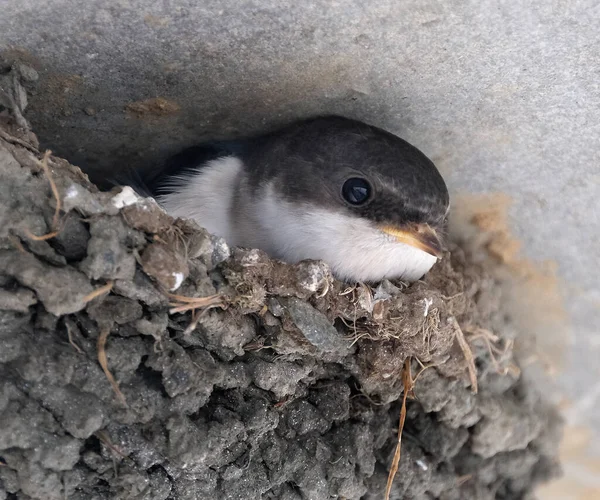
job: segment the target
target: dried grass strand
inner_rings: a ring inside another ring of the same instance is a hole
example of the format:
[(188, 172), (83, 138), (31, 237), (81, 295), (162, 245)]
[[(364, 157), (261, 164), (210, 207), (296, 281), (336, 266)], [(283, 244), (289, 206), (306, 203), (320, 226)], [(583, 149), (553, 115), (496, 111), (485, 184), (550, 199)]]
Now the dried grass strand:
[(194, 331), (200, 320), (209, 310), (218, 307), (218, 305), (212, 305), (204, 308), (202, 311), (198, 312), (194, 311), (194, 315), (191, 322), (186, 328), (183, 333), (185, 335), (189, 335)]
[(84, 354), (83, 350), (77, 345), (73, 338), (73, 335), (71, 327), (67, 321), (65, 324), (67, 332), (68, 338), (68, 340), (71, 346), (80, 354)]
[(385, 493), (385, 500), (389, 500), (391, 490), (395, 476), (399, 467), (399, 463), (401, 456), (401, 440), (407, 412), (406, 407), (406, 403), (409, 393), (413, 390), (414, 382), (411, 375), (411, 358), (407, 358), (404, 363), (404, 367), (402, 373), (402, 381), (404, 387), (402, 405), (400, 415), (398, 430), (397, 442), (391, 468), (390, 469), (387, 481)]
[(57, 230), (59, 223), (60, 212), (62, 208), (62, 205), (59, 193), (56, 185), (53, 179), (52, 174), (48, 165), (48, 160), (51, 154), (51, 150), (46, 150), (41, 161), (37, 160), (37, 164), (42, 168), (47, 179), (50, 185), (52, 193), (55, 199), (56, 204), (55, 208), (55, 212), (53, 217), (52, 228), (55, 232)]
[(19, 238), (17, 237), (13, 234), (9, 234), (8, 237), (10, 241), (13, 245), (19, 252), (27, 254), (28, 252), (24, 247)]
[(179, 313), (202, 308), (213, 307), (224, 305), (223, 296), (219, 294), (205, 297), (201, 297), (195, 298), (169, 294), (169, 298), (174, 300), (168, 305), (172, 306), (168, 313), (172, 314)]
[(60, 213), (62, 208), (62, 204), (59, 192), (48, 165), (48, 161), (51, 154), (51, 150), (46, 150), (43, 155), (42, 160), (36, 160), (37, 165), (41, 167), (47, 180), (48, 180), (52, 194), (55, 200), (55, 208), (51, 227), (51, 231), (43, 235), (34, 235), (29, 229), (25, 228), (24, 233), (30, 239), (36, 241), (45, 241), (53, 238), (59, 234), (60, 230)]
[(128, 407), (125, 397), (121, 391), (114, 377), (109, 369), (105, 347), (107, 339), (110, 334), (110, 328), (106, 328), (101, 330), (97, 343), (97, 352), (98, 360), (119, 401), (126, 407)]
[(102, 295), (109, 293), (112, 289), (114, 285), (114, 281), (109, 281), (104, 285), (102, 286), (83, 297), (83, 302), (87, 304), (89, 302)]
[(39, 236), (36, 235), (32, 233), (29, 229), (25, 228), (24, 231), (25, 235), (31, 240), (38, 241), (45, 241), (53, 238), (58, 235), (59, 231), (52, 231), (43, 235)]
[(34, 153), (39, 154), (39, 150), (28, 143), (3, 131), (5, 130), (0, 129), (0, 136), (9, 143), (19, 145), (25, 148)]
[(471, 348), (466, 340), (463, 332), (455, 317), (451, 317), (450, 320), (454, 327), (455, 333), (455, 337), (458, 342), (460, 347), (467, 362), (467, 368), (471, 385), (472, 392), (476, 394), (478, 391), (478, 386), (477, 375), (474, 358)]

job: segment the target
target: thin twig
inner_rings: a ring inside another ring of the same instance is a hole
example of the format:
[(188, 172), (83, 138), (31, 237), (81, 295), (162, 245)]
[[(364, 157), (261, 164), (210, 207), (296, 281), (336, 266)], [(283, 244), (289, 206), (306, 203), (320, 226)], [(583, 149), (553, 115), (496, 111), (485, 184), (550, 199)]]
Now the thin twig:
[(45, 241), (49, 239), (51, 239), (58, 235), (59, 231), (52, 231), (43, 235), (39, 236), (36, 235), (32, 233), (29, 229), (25, 228), (24, 231), (25, 235), (30, 239), (36, 241)]
[(20, 239), (13, 234), (9, 234), (8, 237), (10, 241), (17, 250), (22, 253), (28, 253), (21, 242)]
[(417, 380), (425, 370), (432, 367), (437, 366), (437, 364), (433, 363), (432, 363), (428, 365), (423, 365), (423, 364), (419, 362), (421, 365), (421, 369), (416, 375), (413, 380), (413, 385), (415, 384)]
[(394, 479), (398, 469), (401, 456), (401, 446), (402, 434), (405, 422), (407, 412), (406, 407), (406, 403), (408, 395), (412, 391), (414, 383), (411, 376), (411, 358), (407, 358), (404, 363), (404, 367), (402, 373), (402, 378), (404, 389), (403, 394), (403, 398), (400, 416), (398, 430), (397, 442), (391, 468), (388, 477), (385, 493), (385, 500), (389, 500), (390, 494)]
[(53, 179), (52, 174), (48, 165), (48, 160), (51, 154), (51, 150), (46, 150), (41, 161), (36, 159), (36, 163), (41, 167), (50, 185), (51, 191), (55, 201), (55, 209), (50, 232), (39, 236), (32, 233), (29, 229), (25, 228), (25, 235), (30, 239), (36, 241), (44, 241), (55, 237), (60, 231), (60, 213), (62, 206), (61, 198), (56, 185)]
[(201, 308), (223, 305), (223, 297), (219, 294), (210, 296), (194, 298), (189, 297), (169, 295), (176, 301), (169, 303), (173, 307), (169, 310), (169, 314), (173, 314)]
[(16, 144), (21, 146), (25, 148), (34, 153), (39, 154), (39, 150), (34, 147), (25, 141), (11, 135), (0, 129), (0, 135), (3, 139), (12, 144)]
[(100, 296), (110, 292), (112, 290), (114, 283), (113, 281), (109, 281), (104, 285), (102, 286), (83, 297), (83, 302), (87, 304), (87, 303)]
[(504, 376), (511, 372), (516, 375), (520, 374), (520, 369), (512, 363), (505, 367), (501, 367), (500, 363), (496, 357), (496, 354), (503, 358), (512, 350), (515, 341), (511, 339), (506, 340), (503, 350), (499, 348), (494, 344), (498, 344), (502, 339), (488, 330), (479, 328), (474, 331), (475, 334), (469, 337), (469, 342), (472, 343), (477, 340), (482, 339), (484, 342), (488, 351), (491, 361), (497, 373)]
[(188, 335), (194, 331), (197, 325), (201, 318), (205, 315), (208, 310), (219, 306), (215, 305), (212, 305), (214, 306), (209, 306), (204, 309), (200, 312), (198, 312), (194, 311), (194, 315), (190, 324), (186, 328), (183, 333), (184, 335)]
[(469, 345), (465, 338), (461, 328), (454, 316), (448, 319), (453, 323), (455, 333), (455, 337), (457, 340), (467, 362), (467, 367), (471, 384), (471, 391), (476, 394), (478, 390), (477, 374), (473, 354)]
[(197, 298), (199, 297), (190, 297), (171, 293), (167, 293), (167, 296), (175, 302), (188, 303), (194, 303), (198, 301), (199, 300), (204, 299), (203, 297)]
[(84, 354), (83, 350), (77, 345), (73, 339), (72, 332), (71, 328), (68, 322), (64, 322), (67, 330), (68, 338), (69, 342), (73, 347), (79, 354)]
[(107, 355), (106, 357), (105, 345), (110, 332), (110, 328), (105, 328), (100, 333), (97, 343), (97, 352), (98, 360), (105, 374), (118, 398), (125, 407), (128, 407), (125, 398), (118, 385), (114, 377), (108, 368)]
[[(189, 335), (196, 327), (201, 319), (208, 310), (218, 307), (224, 307), (224, 299), (222, 295), (218, 294), (205, 297), (190, 297), (169, 293), (168, 296), (173, 301), (168, 304), (172, 306), (168, 313), (173, 314), (192, 310), (192, 320), (183, 333), (185, 335)], [(198, 309), (202, 309), (201, 313), (197, 313)]]
[(48, 165), (48, 160), (51, 154), (51, 150), (46, 150), (41, 161), (37, 161), (38, 165), (42, 168), (47, 178), (51, 188), (51, 190), (56, 202), (55, 211), (53, 218), (52, 224), (52, 228), (55, 232), (58, 229), (60, 212), (62, 207), (60, 196), (56, 185), (52, 177), (52, 174)]
[(460, 486), (465, 483), (471, 479), (473, 475), (471, 474), (465, 474), (467, 475), (459, 476), (456, 481), (457, 486)]

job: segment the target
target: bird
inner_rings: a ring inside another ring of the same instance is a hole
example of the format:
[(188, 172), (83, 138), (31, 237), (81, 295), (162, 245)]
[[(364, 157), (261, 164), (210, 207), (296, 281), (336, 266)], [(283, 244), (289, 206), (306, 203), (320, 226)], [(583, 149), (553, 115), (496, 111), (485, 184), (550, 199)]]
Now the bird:
[(228, 245), (261, 249), (273, 258), (291, 263), (307, 260), (322, 260), (328, 264), (334, 276), (346, 282), (378, 282), (384, 279), (399, 279), (408, 283), (421, 279), (443, 255), (445, 230), (450, 203), (448, 190), (444, 180), (432, 161), (417, 148), (393, 134), (375, 126), (342, 116), (326, 115), (299, 120), (264, 133), (236, 140), (211, 142), (188, 148), (170, 158), (147, 184), (152, 195), (170, 216), (192, 219), (211, 233), (224, 238)]

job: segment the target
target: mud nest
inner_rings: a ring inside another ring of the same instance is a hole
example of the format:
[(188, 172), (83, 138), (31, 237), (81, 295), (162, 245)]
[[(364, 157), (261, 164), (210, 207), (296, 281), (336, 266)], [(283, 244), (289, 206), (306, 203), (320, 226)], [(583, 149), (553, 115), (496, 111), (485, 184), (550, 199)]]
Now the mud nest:
[(389, 497), (399, 499), (530, 499), (536, 485), (556, 475), (560, 422), (556, 412), (522, 373), (513, 347), (520, 334), (502, 309), (502, 286), (485, 266), (456, 244), (423, 280), (411, 285), (387, 281), (371, 286), (336, 282), (323, 262), (283, 265), (257, 250), (233, 249), (188, 221), (170, 219), (151, 199), (138, 199), (129, 189), (99, 192), (76, 167), (57, 157), (42, 154), (22, 115), (26, 97), (19, 83), (32, 74), (15, 66), (1, 68), (0, 133), (0, 499), (286, 499), (382, 499), (396, 444), (407, 369), (415, 385), (408, 395), (399, 466)]

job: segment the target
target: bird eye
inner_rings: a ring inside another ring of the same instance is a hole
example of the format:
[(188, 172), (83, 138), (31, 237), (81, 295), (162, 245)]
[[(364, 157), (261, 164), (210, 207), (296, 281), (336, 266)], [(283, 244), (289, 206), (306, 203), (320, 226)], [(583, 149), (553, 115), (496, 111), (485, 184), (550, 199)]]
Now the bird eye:
[(342, 188), (342, 196), (347, 202), (353, 205), (361, 205), (368, 201), (371, 195), (371, 186), (364, 178), (351, 178), (346, 180)]

